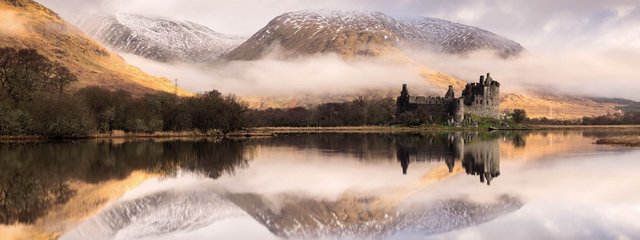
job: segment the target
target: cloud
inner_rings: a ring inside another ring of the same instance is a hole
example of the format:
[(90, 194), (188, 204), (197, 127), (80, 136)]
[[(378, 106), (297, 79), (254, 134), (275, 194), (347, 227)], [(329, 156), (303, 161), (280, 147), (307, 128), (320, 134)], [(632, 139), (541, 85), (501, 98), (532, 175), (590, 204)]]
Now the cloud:
[[(413, 183), (421, 181), (423, 176), (419, 174), (414, 174), (401, 177), (396, 177), (402, 172), (398, 163), (387, 159), (383, 157), (362, 162), (350, 156), (339, 154), (328, 156), (318, 150), (302, 151), (285, 147), (283, 148), (262, 148), (260, 153), (251, 161), (251, 167), (232, 176), (225, 176), (217, 180), (218, 184), (233, 193), (257, 193), (263, 195), (274, 195), (292, 193), (311, 198), (334, 201), (344, 196), (345, 193), (356, 193), (363, 196), (382, 196), (386, 193), (397, 190), (397, 186), (412, 186)], [(436, 169), (442, 163), (424, 162), (412, 163), (412, 168), (419, 169)], [(312, 191), (309, 186), (313, 186)]]
[(640, 59), (640, 51), (632, 51), (620, 49), (581, 49), (579, 50), (564, 50), (553, 53), (547, 53), (535, 54), (528, 52), (517, 58), (505, 59), (500, 58), (489, 52), (476, 52), (466, 56), (462, 56), (438, 54), (415, 50), (407, 51), (414, 58), (426, 65), (467, 81), (477, 81), (478, 76), (487, 72), (492, 72), (492, 76), (503, 84), (503, 89), (515, 91), (520, 90), (538, 90), (548, 93), (557, 93), (580, 96), (611, 97), (620, 97), (640, 101), (638, 94), (638, 80), (640, 80), (640, 70), (636, 66), (637, 59)]
[[(93, 11), (103, 10), (155, 15), (190, 20), (207, 25), (217, 31), (248, 36), (267, 24), (272, 18), (284, 12), (304, 9), (325, 8), (376, 11), (381, 11), (391, 15), (414, 15), (438, 17), (484, 28), (513, 39), (523, 44), (528, 51), (525, 57), (507, 61), (490, 57), (482, 52), (464, 57), (444, 56), (421, 52), (410, 51), (420, 62), (433, 69), (447, 73), (468, 81), (475, 81), (480, 73), (491, 72), (509, 88), (522, 87), (534, 87), (581, 95), (622, 97), (640, 100), (637, 94), (640, 71), (635, 65), (640, 58), (640, 9), (635, 0), (613, 0), (605, 2), (594, 0), (543, 0), (532, 4), (526, 0), (501, 1), (477, 0), (426, 1), (354, 0), (341, 1), (279, 0), (249, 1), (195, 0), (189, 1), (167, 0), (162, 2), (145, 0), (91, 0), (85, 1), (41, 0), (45, 5), (50, 6), (67, 18), (73, 19)], [(367, 86), (371, 88), (397, 86), (400, 80), (424, 84), (413, 69), (378, 61), (345, 61), (336, 56), (326, 54), (292, 60), (270, 58), (252, 62), (231, 62), (206, 71), (185, 65), (172, 66), (153, 62), (131, 56), (126, 58), (132, 63), (153, 74), (180, 79), (183, 87), (193, 91), (218, 89), (224, 92), (251, 95), (258, 93), (265, 95), (333, 92), (359, 89)]]
[(632, 36), (640, 35), (640, 8), (635, 0), (611, 0), (606, 2), (598, 0), (542, 0), (532, 4), (527, 0), (453, 0), (449, 1), (435, 0), (416, 1), (406, 0), (348, 0), (344, 1), (332, 0), (323, 1), (303, 0), (238, 0), (234, 1), (216, 0), (192, 0), (188, 1), (172, 0), (155, 1), (146, 0), (41, 0), (41, 2), (59, 12), (65, 17), (74, 21), (84, 14), (98, 10), (116, 11), (149, 15), (156, 15), (194, 21), (208, 26), (220, 32), (247, 36), (252, 34), (264, 26), (273, 18), (285, 12), (306, 9), (317, 9), (321, 8), (378, 11), (393, 15), (408, 15), (437, 17), (483, 28), (511, 38), (521, 43), (530, 49), (552, 51), (557, 48), (569, 48), (587, 44), (615, 44), (618, 48), (633, 43), (630, 36), (626, 42), (618, 42), (611, 40), (617, 38), (607, 33), (620, 32)]
[(421, 203), (430, 199), (443, 199), (457, 197), (467, 197), (473, 199), (481, 199), (495, 197), (507, 193), (519, 196), (526, 201), (525, 206), (517, 211), (484, 224), (430, 237), (432, 239), (504, 239), (505, 229), (509, 229), (511, 239), (637, 239), (640, 235), (640, 209), (638, 203), (640, 195), (637, 191), (627, 191), (630, 187), (640, 184), (640, 178), (635, 177), (634, 166), (640, 166), (636, 160), (639, 156), (639, 151), (615, 154), (616, 164), (611, 164), (611, 155), (590, 154), (569, 156), (561, 155), (540, 161), (525, 162), (513, 161), (503, 159), (500, 164), (502, 175), (492, 182), (491, 188), (478, 188), (471, 179), (461, 176), (450, 178), (415, 196), (410, 202)]
[(140, 67), (147, 72), (157, 75), (180, 79), (180, 85), (188, 90), (198, 92), (215, 89), (225, 93), (232, 93), (242, 96), (259, 96), (270, 97), (277, 96), (326, 95), (339, 95), (360, 94), (364, 91), (382, 89), (399, 88), (400, 84), (405, 83), (428, 89), (429, 85), (420, 75), (418, 69), (400, 64), (395, 64), (382, 59), (364, 59), (357, 61), (346, 60), (335, 54), (321, 54), (290, 59), (284, 59), (276, 57), (269, 57), (255, 61), (236, 61), (217, 65), (210, 69), (200, 69), (196, 67), (185, 65), (174, 65), (159, 63), (125, 53), (125, 59), (132, 64)]
[[(322, 95), (357, 95), (370, 90), (383, 90), (396, 89), (405, 82), (418, 92), (427, 92), (434, 89), (419, 73), (415, 67), (400, 64), (377, 58), (347, 60), (334, 54), (320, 54), (290, 59), (271, 57), (255, 61), (239, 61), (221, 64), (209, 69), (203, 69), (186, 65), (174, 65), (159, 63), (125, 53), (125, 58), (128, 62), (156, 75), (179, 79), (180, 86), (194, 92), (200, 92), (215, 89), (225, 93), (232, 93), (242, 96), (262, 97)], [(490, 52), (478, 52), (465, 56), (447, 55), (413, 49), (404, 51), (421, 64), (469, 82), (477, 81), (478, 76), (487, 72), (492, 72), (495, 79), (499, 80), (506, 91), (539, 90), (544, 92), (579, 96), (618, 97), (639, 101), (637, 82), (640, 78), (640, 71), (635, 64), (635, 59), (640, 59), (640, 52), (626, 51), (620, 49), (598, 50), (594, 49), (568, 50), (554, 54), (539, 54), (525, 53), (520, 58), (503, 59)]]

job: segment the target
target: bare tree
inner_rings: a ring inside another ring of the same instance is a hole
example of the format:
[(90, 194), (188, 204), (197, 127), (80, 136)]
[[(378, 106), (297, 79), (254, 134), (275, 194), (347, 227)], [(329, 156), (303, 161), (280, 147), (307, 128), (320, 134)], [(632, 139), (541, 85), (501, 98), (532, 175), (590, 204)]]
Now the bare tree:
[(49, 73), (45, 77), (46, 84), (49, 88), (50, 91), (55, 92), (61, 94), (65, 91), (68, 86), (77, 81), (77, 77), (71, 73), (68, 69), (64, 67), (59, 65), (55, 65), (50, 68)]
[(36, 93), (41, 90), (53, 92), (61, 93), (71, 84), (77, 80), (76, 76), (71, 73), (66, 67), (51, 61), (37, 52), (35, 49), (23, 49), (17, 50), (13, 48), (0, 48), (0, 86), (15, 103), (31, 100)]

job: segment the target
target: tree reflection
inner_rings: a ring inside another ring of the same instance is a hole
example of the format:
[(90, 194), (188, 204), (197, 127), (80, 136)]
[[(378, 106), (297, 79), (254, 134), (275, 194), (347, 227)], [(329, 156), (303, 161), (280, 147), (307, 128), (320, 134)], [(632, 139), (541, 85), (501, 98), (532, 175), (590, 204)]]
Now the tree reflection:
[(66, 203), (75, 193), (75, 189), (70, 183), (74, 181), (97, 184), (110, 180), (127, 178), (133, 171), (142, 171), (161, 174), (165, 176), (173, 176), (182, 170), (193, 172), (214, 179), (226, 174), (233, 174), (240, 169), (246, 168), (255, 146), (266, 147), (281, 147), (320, 150), (312, 154), (329, 155), (344, 154), (359, 161), (399, 161), (404, 174), (408, 174), (411, 162), (443, 161), (452, 172), (456, 164), (461, 164), (467, 174), (478, 176), (482, 182), (490, 184), (492, 180), (500, 175), (499, 138), (509, 139), (515, 145), (524, 145), (524, 137), (517, 135), (467, 132), (463, 133), (393, 134), (308, 134), (279, 136), (272, 138), (246, 140), (242, 141), (214, 139), (154, 141), (135, 141), (119, 143), (111, 141), (95, 141), (0, 144), (0, 223), (33, 222), (53, 207)]
[(237, 169), (246, 167), (248, 163), (247, 155), (251, 153), (244, 141), (209, 139), (193, 141), (169, 141), (165, 142), (147, 141), (132, 141), (118, 144), (110, 141), (60, 142), (20, 144), (0, 144), (0, 222), (5, 224), (17, 222), (31, 223), (44, 214), (51, 208), (66, 203), (76, 192), (70, 185), (70, 181), (78, 181), (90, 183), (100, 183), (108, 180), (125, 178), (135, 171), (143, 171), (168, 175), (174, 175), (180, 170), (195, 172), (211, 178), (217, 178), (225, 174), (233, 174)]

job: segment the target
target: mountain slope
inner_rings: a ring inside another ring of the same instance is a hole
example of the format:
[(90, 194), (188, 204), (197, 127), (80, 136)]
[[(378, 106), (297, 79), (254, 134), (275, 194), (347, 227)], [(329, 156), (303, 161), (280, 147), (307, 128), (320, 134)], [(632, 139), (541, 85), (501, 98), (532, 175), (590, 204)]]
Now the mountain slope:
[[(88, 86), (96, 86), (116, 90), (124, 90), (136, 95), (157, 91), (174, 92), (176, 87), (166, 79), (151, 76), (128, 64), (120, 57), (100, 45), (60, 18), (57, 14), (45, 7), (31, 0), (0, 0), (0, 47), (25, 48), (33, 48), (51, 60), (62, 64), (78, 77), (79, 81), (74, 85), (75, 89)], [(191, 95), (187, 92), (178, 88), (178, 95)]]
[[(346, 58), (365, 57), (378, 57), (387, 59), (392, 63), (408, 66), (423, 78), (431, 90), (416, 93), (422, 95), (443, 95), (451, 84), (457, 93), (461, 92), (467, 82), (474, 82), (478, 79), (468, 79), (462, 80), (427, 66), (410, 56), (405, 51), (416, 47), (429, 49), (438, 52), (452, 54), (464, 54), (479, 50), (493, 51), (504, 58), (514, 57), (525, 50), (520, 44), (480, 28), (459, 24), (440, 19), (423, 17), (405, 18), (393, 18), (381, 13), (322, 10), (318, 11), (303, 11), (287, 13), (278, 16), (244, 43), (223, 57), (228, 60), (241, 60), (248, 61), (260, 59), (271, 54), (277, 57), (308, 56), (321, 53), (334, 53)], [(501, 109), (523, 108), (533, 117), (576, 118), (605, 114), (616, 111), (616, 104), (594, 101), (588, 97), (570, 96), (537, 93), (529, 91), (510, 91), (503, 91)], [(255, 97), (246, 98), (251, 106), (260, 108), (275, 107), (308, 106), (329, 101), (349, 100), (348, 96), (301, 96)], [(394, 97), (398, 95), (397, 89), (380, 89), (375, 95), (386, 97)], [(397, 82), (398, 88), (403, 84), (402, 79), (389, 79)], [(362, 92), (363, 97), (372, 94)]]
[(439, 51), (447, 53), (462, 54), (478, 50), (493, 50), (503, 57), (516, 56), (525, 49), (518, 43), (483, 29), (456, 23), (436, 18), (420, 17), (414, 17), (412, 18), (403, 18), (399, 19), (403, 30), (402, 34), (409, 44), (425, 44), (433, 46)]
[(429, 48), (442, 52), (459, 54), (483, 49), (496, 51), (501, 55), (506, 57), (516, 55), (524, 49), (519, 44), (482, 29), (433, 18), (425, 18), (396, 19), (379, 12), (363, 12), (349, 11), (319, 10), (317, 11), (303, 11), (286, 13), (278, 16), (244, 43), (224, 57), (229, 60), (255, 60), (269, 53), (274, 46), (279, 46), (288, 54), (309, 54), (331, 52), (346, 56), (376, 56), (390, 50), (404, 46), (417, 46)]
[(80, 24), (81, 28), (115, 50), (133, 54), (161, 62), (182, 62), (200, 64), (213, 62), (221, 56), (242, 43), (245, 39), (239, 37), (222, 34), (214, 31), (205, 26), (190, 22), (184, 22), (161, 18), (118, 13), (110, 16), (104, 16), (93, 19), (85, 18)]
[(508, 93), (501, 94), (501, 109), (514, 109), (518, 108), (527, 110), (527, 115), (532, 118), (538, 118), (545, 117), (555, 119), (574, 119), (581, 118), (585, 116), (598, 116), (610, 113), (614, 113), (620, 111), (616, 108), (622, 104), (619, 104), (599, 101), (595, 101), (591, 98), (587, 97), (560, 95), (530, 91)]

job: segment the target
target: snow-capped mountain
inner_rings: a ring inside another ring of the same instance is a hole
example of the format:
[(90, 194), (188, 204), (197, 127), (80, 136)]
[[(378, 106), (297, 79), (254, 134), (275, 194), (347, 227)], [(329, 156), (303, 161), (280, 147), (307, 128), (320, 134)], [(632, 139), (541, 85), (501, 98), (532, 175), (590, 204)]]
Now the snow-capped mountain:
[(478, 50), (494, 50), (499, 53), (502, 57), (516, 56), (525, 49), (518, 43), (483, 29), (471, 26), (456, 23), (441, 19), (425, 17), (414, 17), (412, 18), (399, 18), (398, 20), (401, 25), (402, 36), (408, 41), (417, 44), (426, 44), (434, 47), (438, 50), (449, 53), (465, 53)]
[(210, 63), (242, 43), (246, 39), (239, 37), (218, 33), (205, 26), (186, 21), (178, 21), (164, 18), (140, 16), (120, 13), (89, 19), (82, 19), (80, 25), (87, 33), (95, 37), (116, 51), (134, 54), (157, 61), (165, 62)]
[(224, 57), (230, 60), (249, 60), (261, 57), (278, 45), (288, 52), (298, 54), (311, 54), (321, 52), (333, 52), (343, 55), (353, 56), (360, 55), (378, 55), (387, 50), (405, 46), (428, 48), (446, 53), (461, 54), (477, 50), (494, 50), (503, 57), (514, 56), (525, 50), (520, 44), (483, 29), (434, 18), (421, 17), (409, 18), (394, 18), (379, 12), (338, 11), (334, 10), (316, 10), (314, 11), (302, 11), (286, 13), (275, 18), (265, 27), (256, 33), (247, 41)]

